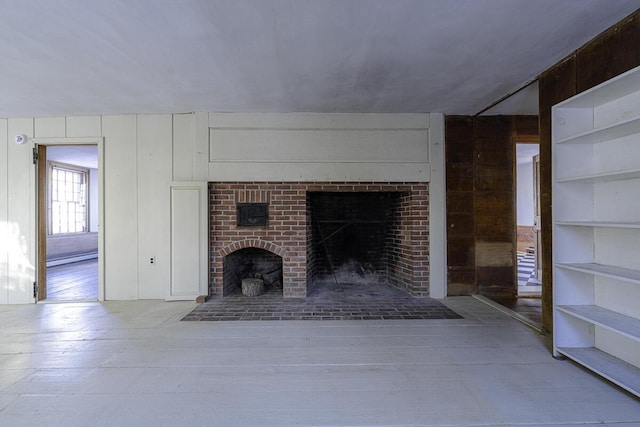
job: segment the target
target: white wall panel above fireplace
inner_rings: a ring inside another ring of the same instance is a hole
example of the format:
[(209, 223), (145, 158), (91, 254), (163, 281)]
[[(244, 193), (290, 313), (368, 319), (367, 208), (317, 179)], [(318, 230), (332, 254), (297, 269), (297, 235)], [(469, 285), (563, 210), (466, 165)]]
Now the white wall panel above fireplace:
[(268, 180), (285, 181), (316, 180), (331, 181), (339, 180), (358, 181), (401, 181), (426, 182), (430, 180), (429, 115), (402, 114), (209, 114), (209, 181), (241, 181)]
[(428, 162), (428, 133), (426, 129), (345, 130), (338, 129), (227, 129), (211, 128), (210, 133), (210, 162), (335, 162), (339, 163), (392, 162)]

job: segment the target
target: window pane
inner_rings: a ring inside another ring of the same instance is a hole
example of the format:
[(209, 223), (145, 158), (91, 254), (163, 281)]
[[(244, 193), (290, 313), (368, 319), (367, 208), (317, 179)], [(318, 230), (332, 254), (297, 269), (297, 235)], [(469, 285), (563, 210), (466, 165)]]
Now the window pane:
[(49, 213), (49, 229), (51, 234), (83, 232), (89, 230), (86, 223), (87, 217), (87, 200), (86, 183), (88, 175), (88, 170), (77, 170), (52, 164), (50, 176)]

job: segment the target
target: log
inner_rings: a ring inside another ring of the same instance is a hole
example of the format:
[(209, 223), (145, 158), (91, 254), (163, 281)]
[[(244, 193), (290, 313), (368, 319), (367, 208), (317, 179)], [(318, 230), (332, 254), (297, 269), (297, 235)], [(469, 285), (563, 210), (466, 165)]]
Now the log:
[(260, 295), (264, 292), (264, 282), (262, 279), (254, 278), (247, 278), (242, 280), (242, 295), (252, 297)]
[(282, 269), (278, 269), (267, 273), (256, 274), (256, 278), (263, 279), (265, 286), (273, 286), (278, 288), (282, 288), (281, 280), (282, 276)]

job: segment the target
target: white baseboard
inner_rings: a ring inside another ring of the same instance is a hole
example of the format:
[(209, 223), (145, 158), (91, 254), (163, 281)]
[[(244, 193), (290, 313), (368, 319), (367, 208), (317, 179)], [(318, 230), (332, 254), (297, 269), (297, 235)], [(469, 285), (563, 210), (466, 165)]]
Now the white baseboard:
[(48, 260), (45, 267), (50, 267), (67, 264), (75, 262), (83, 261), (93, 259), (98, 259), (98, 253), (96, 252), (94, 253), (84, 254), (80, 255), (63, 258), (49, 261)]

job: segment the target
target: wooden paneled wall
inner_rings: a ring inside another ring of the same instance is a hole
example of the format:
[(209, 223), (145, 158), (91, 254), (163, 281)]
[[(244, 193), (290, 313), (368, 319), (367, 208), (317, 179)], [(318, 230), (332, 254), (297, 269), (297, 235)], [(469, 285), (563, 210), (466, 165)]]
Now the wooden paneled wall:
[(369, 182), (427, 182), (431, 180), (432, 160), (432, 121), (437, 125), (437, 117), (433, 121), (430, 114), (327, 114), (305, 113), (269, 114), (244, 114), (210, 113), (209, 118), (210, 133), (209, 142), (209, 181), (216, 182), (239, 181), (318, 181), (329, 182), (346, 181)]
[(538, 138), (537, 116), (448, 116), (445, 123), (447, 188), (447, 219), (448, 295), (464, 295), (479, 293), (488, 296), (514, 297), (517, 292), (514, 159), (515, 142), (522, 137), (528, 140)]
[(447, 283), (448, 295), (469, 295), (475, 291), (475, 234), (473, 162), (474, 157), (473, 118), (469, 116), (447, 116), (445, 123), (446, 192), (447, 252)]
[(595, 38), (543, 73), (539, 80), (540, 148), (541, 211), (542, 216), (541, 221), (543, 232), (542, 250), (543, 272), (543, 328), (551, 333), (553, 327), (552, 320), (552, 242), (551, 183), (551, 107), (556, 104), (572, 96), (597, 85), (628, 70), (640, 65), (640, 10), (638, 10)]

